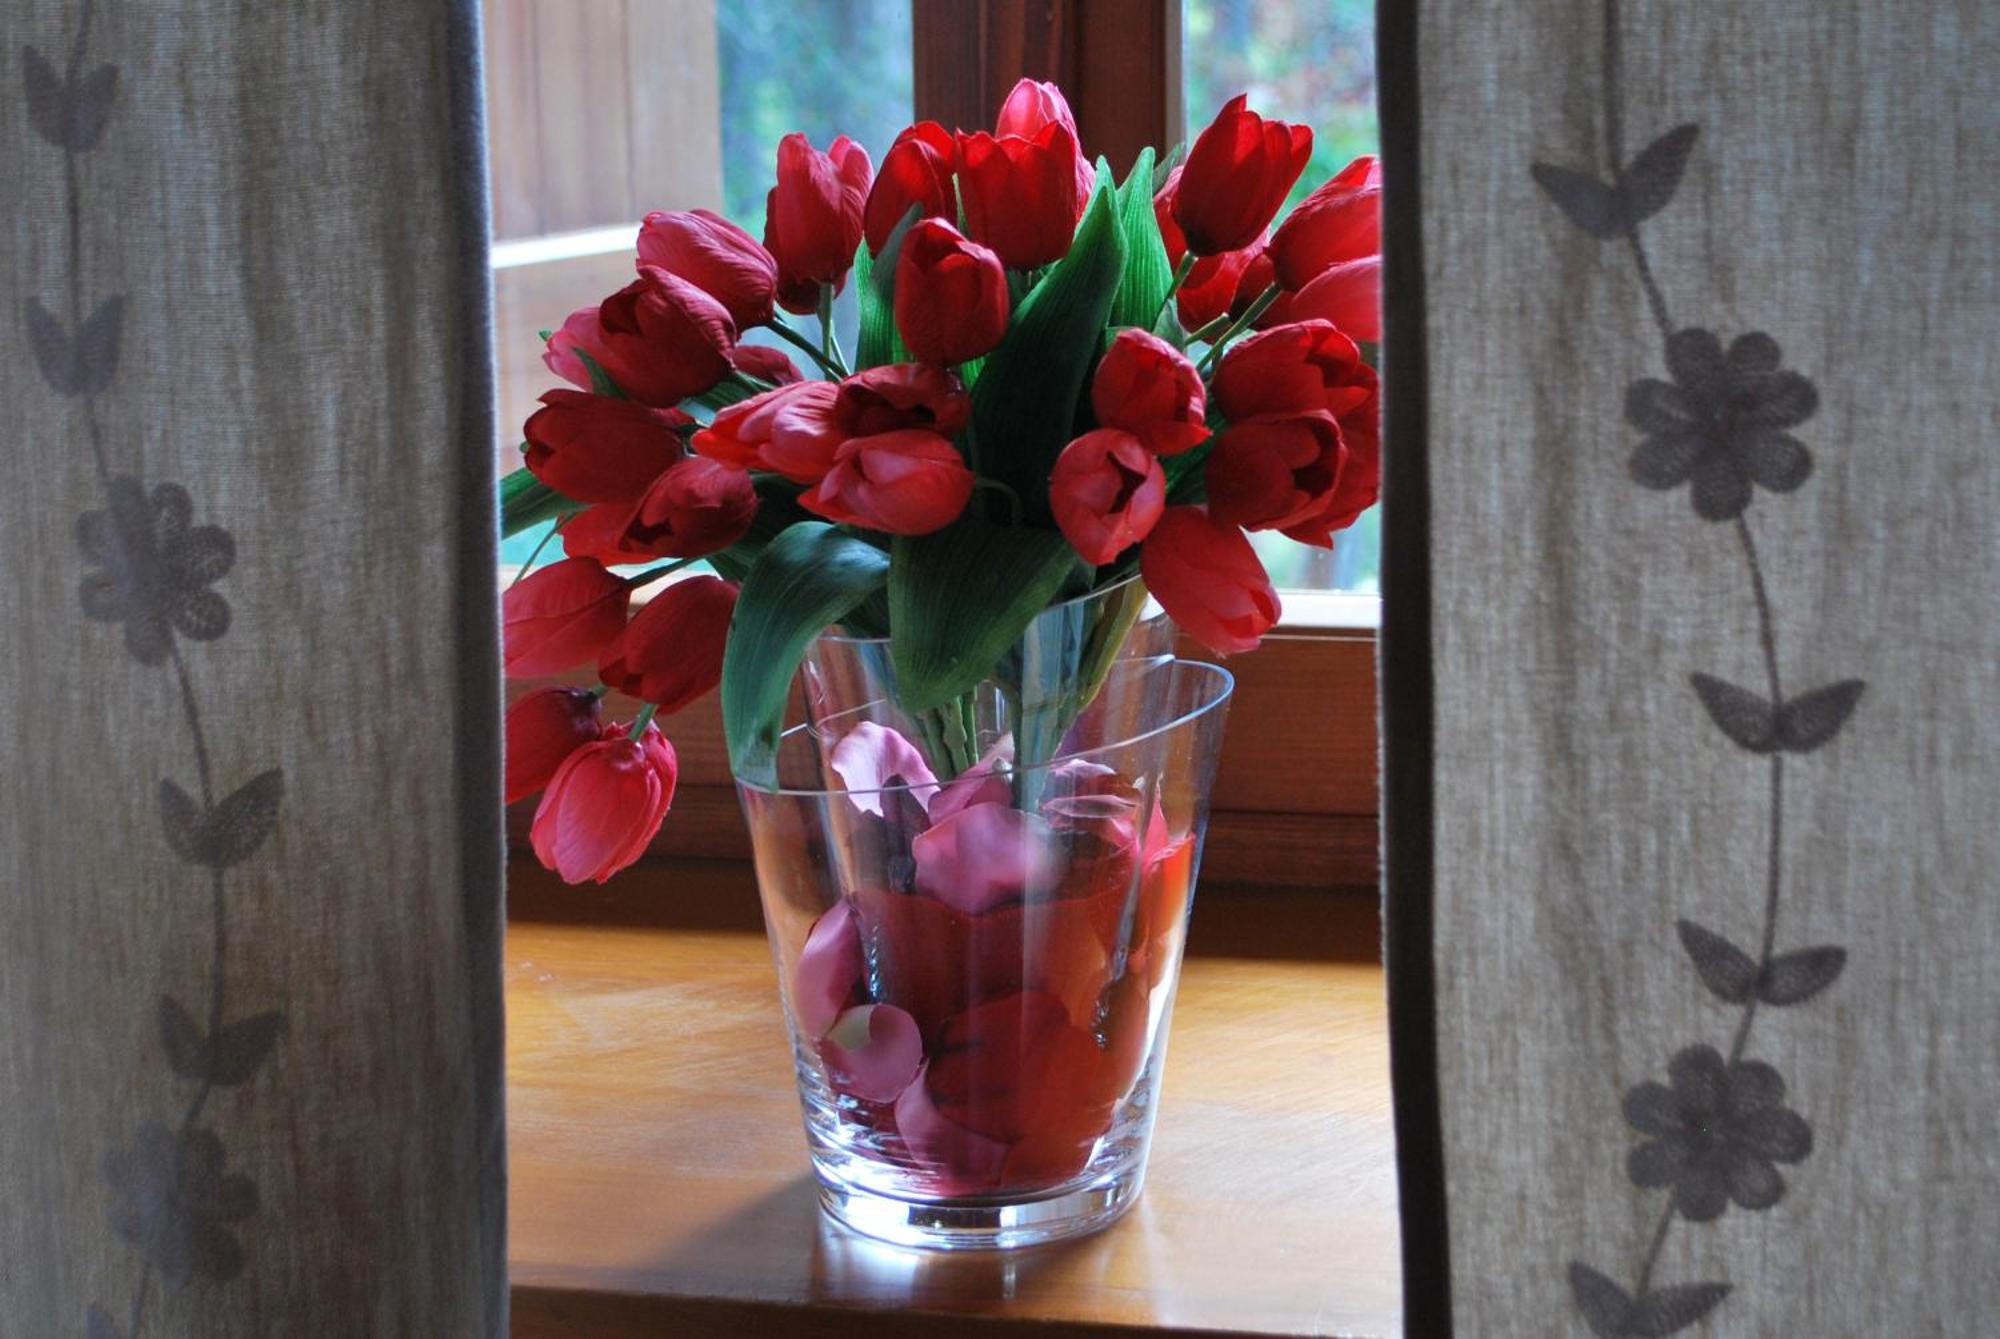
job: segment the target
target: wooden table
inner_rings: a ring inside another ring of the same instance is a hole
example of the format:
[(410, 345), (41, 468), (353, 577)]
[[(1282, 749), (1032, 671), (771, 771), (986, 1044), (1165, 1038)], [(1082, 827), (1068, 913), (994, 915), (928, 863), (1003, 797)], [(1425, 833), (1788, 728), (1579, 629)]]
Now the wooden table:
[[(1382, 977), (1374, 963), (1201, 956), (1188, 960), (1177, 1006), (1148, 1188), (1123, 1222), (1095, 1237), (1011, 1255), (917, 1253), (876, 1244), (829, 1223), (817, 1211), (767, 947), (761, 934), (742, 929), (516, 922), (508, 940), (508, 1114), (511, 1151), (511, 1259), (516, 1336), (788, 1335), (1103, 1334), (1128, 1326), (1178, 1334), (1392, 1336), (1402, 1333)], [(1239, 914), (1216, 897), (1196, 917)]]

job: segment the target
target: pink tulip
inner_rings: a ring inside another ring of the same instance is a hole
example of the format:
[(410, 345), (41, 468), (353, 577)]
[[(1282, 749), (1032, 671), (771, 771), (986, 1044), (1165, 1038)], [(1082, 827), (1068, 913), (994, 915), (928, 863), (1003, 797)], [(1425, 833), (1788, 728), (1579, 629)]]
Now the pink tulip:
[(1012, 787), (1008, 773), (1014, 758), (1012, 735), (1006, 735), (994, 744), (976, 764), (942, 787), (927, 806), (932, 822), (940, 822), (975, 803), (1011, 803)]

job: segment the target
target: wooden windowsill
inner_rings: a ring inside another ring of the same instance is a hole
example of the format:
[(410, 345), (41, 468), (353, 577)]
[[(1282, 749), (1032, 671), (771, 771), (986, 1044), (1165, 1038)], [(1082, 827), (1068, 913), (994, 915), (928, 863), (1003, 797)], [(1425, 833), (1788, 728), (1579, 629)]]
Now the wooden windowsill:
[[(769, 956), (743, 866), (728, 862), (688, 866), (680, 875), (740, 885), (726, 899), (696, 898), (693, 924), (653, 915), (557, 921), (530, 919), (563, 896), (517, 862), (507, 954), (508, 1061), (514, 1335), (529, 1339), (559, 1336), (1031, 1334), (1043, 1339), (1132, 1330), (1178, 1334), (1400, 1336), (1400, 1285), (1382, 974), (1365, 951), (1371, 932), (1362, 900), (1237, 890), (1198, 909), (1175, 1017), (1147, 1192), (1127, 1219), (1095, 1237), (1009, 1256), (924, 1254), (875, 1245), (829, 1223), (817, 1212)], [(712, 908), (728, 903), (750, 912), (718, 917)]]

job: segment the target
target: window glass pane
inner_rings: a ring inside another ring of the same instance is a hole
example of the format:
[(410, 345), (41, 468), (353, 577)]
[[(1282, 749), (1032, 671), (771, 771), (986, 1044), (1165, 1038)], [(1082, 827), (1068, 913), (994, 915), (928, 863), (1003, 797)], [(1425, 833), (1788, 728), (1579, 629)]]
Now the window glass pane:
[[(1229, 97), (1246, 92), (1255, 111), (1310, 125), (1315, 131), (1314, 154), (1294, 193), (1295, 201), (1334, 175), (1357, 155), (1376, 153), (1378, 141), (1374, 59), (1374, 0), (1184, 0), (1184, 90), (1190, 133), (1197, 133)], [(1373, 592), (1379, 588), (1379, 509), (1372, 509), (1339, 537), (1333, 551), (1308, 548), (1268, 532), (1253, 537), (1275, 583), (1282, 587)]]
[[(630, 280), (636, 223), (650, 209), (712, 208), (759, 237), (779, 139), (797, 129), (821, 149), (843, 132), (864, 145), (875, 162), (912, 117), (911, 0), (646, 0), (600, 8), (548, 0), (485, 0), (490, 163), (496, 235), (496, 344), (500, 373), (499, 449), (503, 471), (518, 467), (521, 424), (542, 392), (560, 384), (541, 364), (539, 331), (559, 326), (570, 311), (598, 300)], [(531, 531), (503, 543), (502, 563), (524, 562), (542, 535)], [(851, 283), (835, 312), (843, 340), (852, 349), (855, 319)], [(748, 341), (786, 347), (762, 331)]]

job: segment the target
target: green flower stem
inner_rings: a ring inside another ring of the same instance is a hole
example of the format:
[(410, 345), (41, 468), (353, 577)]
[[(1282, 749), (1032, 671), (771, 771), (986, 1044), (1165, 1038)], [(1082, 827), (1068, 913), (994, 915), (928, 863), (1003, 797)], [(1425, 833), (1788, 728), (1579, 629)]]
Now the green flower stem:
[(776, 317), (768, 329), (807, 354), (830, 380), (839, 380), (844, 374), (826, 354), (805, 335), (792, 326), (781, 317)]
[(520, 583), (531, 570), (534, 564), (552, 539), (560, 532), (568, 517), (564, 516), (558, 518), (551, 527), (538, 542), (513, 579), (509, 584), (510, 588)]
[(1205, 376), (1224, 351), (1229, 342), (1246, 330), (1274, 304), (1280, 294), (1280, 287), (1274, 283), (1268, 287), (1237, 320), (1233, 322), (1213, 344), (1197, 368), (1198, 374)]
[(1009, 485), (1001, 481), (985, 477), (976, 477), (974, 483), (975, 489), (985, 489), (1002, 494), (1008, 500), (1011, 516), (1011, 524), (1017, 527), (1022, 524), (1024, 516), (1024, 505), (1019, 492)]
[(822, 335), (822, 347), (827, 360), (841, 378), (850, 374), (835, 331), (833, 313), (835, 290), (833, 285), (823, 283), (820, 287), (820, 296), (818, 312)]
[(1226, 312), (1187, 335), (1187, 344), (1210, 343), (1229, 328), (1232, 319)]
[(626, 580), (627, 588), (636, 589), (703, 561), (702, 558), (686, 558), (652, 568)]
[(628, 738), (635, 742), (641, 739), (647, 727), (651, 725), (658, 711), (657, 705), (648, 703), (644, 706), (635, 719), (628, 733)]
[(1190, 251), (1185, 253), (1175, 268), (1170, 285), (1160, 304), (1151, 324), (1157, 326), (1161, 317), (1196, 264), (1197, 257)]

